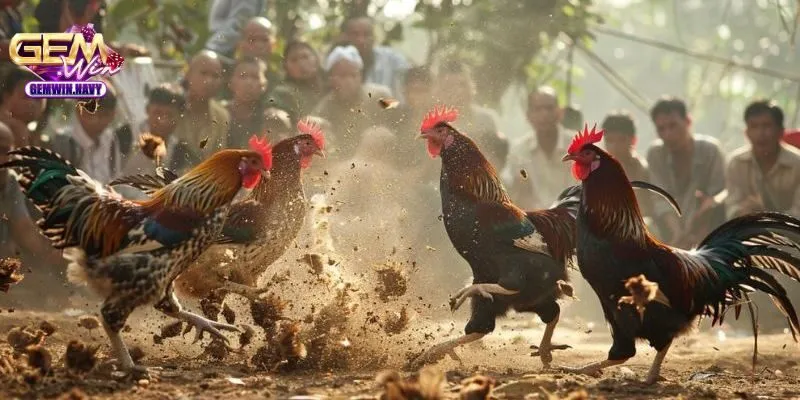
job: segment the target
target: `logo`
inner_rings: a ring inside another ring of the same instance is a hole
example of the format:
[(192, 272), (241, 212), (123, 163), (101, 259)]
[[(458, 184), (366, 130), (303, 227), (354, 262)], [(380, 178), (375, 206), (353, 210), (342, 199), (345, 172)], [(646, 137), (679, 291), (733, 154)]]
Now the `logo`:
[(96, 32), (92, 23), (84, 26), (73, 25), (66, 33), (24, 33), (16, 34), (9, 43), (9, 58), (16, 64), (27, 68), (42, 80), (26, 83), (25, 92), (31, 98), (99, 98), (104, 96), (108, 89), (103, 81), (90, 79), (97, 76), (112, 76), (121, 70), (125, 58), (104, 44), (102, 34)]

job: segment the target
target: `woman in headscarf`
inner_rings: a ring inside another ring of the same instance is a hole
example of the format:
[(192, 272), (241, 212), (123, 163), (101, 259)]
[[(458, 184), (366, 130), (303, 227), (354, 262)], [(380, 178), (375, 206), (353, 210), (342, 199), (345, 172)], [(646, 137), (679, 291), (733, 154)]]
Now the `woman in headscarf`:
[(353, 45), (335, 47), (328, 56), (324, 66), (330, 91), (320, 102), (312, 113), (329, 121), (336, 139), (337, 147), (330, 149), (330, 155), (341, 160), (351, 157), (359, 144), (364, 131), (372, 126), (386, 125), (386, 115), (379, 102), (383, 98), (391, 98), (391, 91), (384, 86), (376, 85), (363, 82), (363, 70), (364, 64), (358, 51)]

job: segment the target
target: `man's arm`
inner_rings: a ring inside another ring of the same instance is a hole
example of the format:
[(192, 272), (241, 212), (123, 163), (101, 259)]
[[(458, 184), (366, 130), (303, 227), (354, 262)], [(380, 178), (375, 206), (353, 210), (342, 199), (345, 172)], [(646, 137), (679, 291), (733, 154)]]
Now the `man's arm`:
[(712, 156), (710, 172), (708, 182), (708, 187), (704, 190), (704, 194), (711, 196), (717, 195), (726, 188), (726, 177), (725, 158), (720, 148), (716, 146)]
[(46, 238), (41, 235), (39, 230), (32, 220), (25, 205), (25, 199), (18, 187), (13, 193), (12, 198), (6, 200), (12, 202), (11, 211), (8, 216), (11, 230), (15, 242), (28, 252), (44, 261), (55, 264), (61, 263), (62, 260), (61, 253), (49, 245)]
[(764, 206), (759, 207), (758, 196), (752, 192), (744, 166), (734, 159), (728, 165), (726, 176), (726, 187), (728, 191), (728, 196), (725, 202), (727, 219), (734, 218), (749, 213)]
[[(671, 244), (675, 243), (682, 233), (680, 219), (668, 203), (664, 201), (652, 201), (652, 208), (653, 217), (660, 229), (659, 230), (664, 241)], [(670, 173), (658, 153), (664, 149), (652, 148), (648, 150), (646, 158), (649, 170), (650, 183), (668, 190), (666, 175)]]
[[(221, 22), (221, 27), (212, 32), (205, 46), (208, 49), (224, 55), (230, 55), (235, 51), (236, 44), (240, 37), (242, 29), (247, 21), (260, 13), (265, 5), (263, 0), (238, 0), (228, 2), (230, 8), (228, 13), (224, 22)], [(208, 24), (211, 25), (211, 20)]]

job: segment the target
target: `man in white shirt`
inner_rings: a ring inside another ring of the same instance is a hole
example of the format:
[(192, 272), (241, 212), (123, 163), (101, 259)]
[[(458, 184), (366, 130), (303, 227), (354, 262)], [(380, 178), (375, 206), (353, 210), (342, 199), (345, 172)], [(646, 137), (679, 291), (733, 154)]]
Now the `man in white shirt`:
[(558, 103), (557, 96), (553, 88), (541, 87), (528, 95), (527, 118), (534, 131), (532, 135), (528, 135), (511, 147), (512, 148), (506, 168), (503, 172), (502, 177), (513, 200), (524, 209), (547, 208), (566, 187), (577, 184), (561, 160), (571, 141), (571, 135), (561, 128), (562, 109)]
[(116, 177), (121, 170), (122, 162), (122, 157), (117, 136), (111, 125), (116, 116), (117, 98), (112, 87), (107, 82), (108, 92), (104, 97), (97, 100), (98, 107), (94, 114), (77, 105), (72, 114), (69, 125), (60, 130), (51, 139), (50, 148), (67, 159), (90, 176), (102, 183), (107, 183)]

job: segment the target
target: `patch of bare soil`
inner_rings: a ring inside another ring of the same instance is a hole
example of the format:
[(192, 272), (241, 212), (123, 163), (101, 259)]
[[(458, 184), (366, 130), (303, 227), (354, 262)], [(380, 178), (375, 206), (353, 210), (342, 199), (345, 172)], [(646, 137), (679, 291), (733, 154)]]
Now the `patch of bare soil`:
[[(113, 368), (108, 362), (110, 349), (102, 332), (80, 328), (80, 318), (73, 315), (2, 310), (0, 329), (0, 398), (127, 399), (203, 399), (236, 397), (240, 399), (297, 398), (474, 399), (575, 399), (710, 398), (779, 399), (800, 397), (800, 369), (797, 346), (788, 334), (761, 335), (759, 364), (754, 374), (751, 370), (752, 338), (725, 338), (717, 332), (696, 334), (678, 341), (668, 356), (662, 373), (667, 381), (650, 387), (641, 383), (655, 351), (642, 344), (638, 355), (626, 365), (609, 369), (599, 378), (542, 370), (538, 358), (530, 356), (530, 344), (538, 342), (542, 327), (515, 315), (498, 325), (498, 331), (481, 342), (457, 350), (464, 364), (448, 359), (418, 373), (394, 372), (405, 362), (406, 354), (459, 334), (460, 329), (416, 328), (390, 337), (382, 328), (374, 331), (384, 334), (384, 354), (367, 356), (353, 352), (338, 314), (351, 312), (345, 294), (340, 294), (335, 301), (315, 314), (316, 323), (304, 331), (296, 322), (278, 320), (274, 326), (266, 321), (280, 319), (280, 311), (273, 308), (266, 310), (267, 317), (259, 321), (275, 332), (271, 347), (260, 334), (250, 338), (254, 344), (218, 361), (201, 352), (199, 356), (188, 355), (180, 348), (198, 346), (190, 344), (191, 336), (170, 338), (158, 346), (144, 332), (132, 341), (129, 336), (148, 329), (135, 326), (125, 335), (144, 365), (154, 368), (150, 379), (135, 381), (112, 374)], [(574, 347), (554, 354), (556, 364), (579, 365), (605, 357), (609, 336), (566, 321), (555, 338)], [(396, 338), (412, 331), (422, 335), (422, 339), (401, 341)], [(379, 364), (360, 364), (354, 361), (378, 357)], [(415, 320), (412, 325), (424, 325), (424, 321)]]

